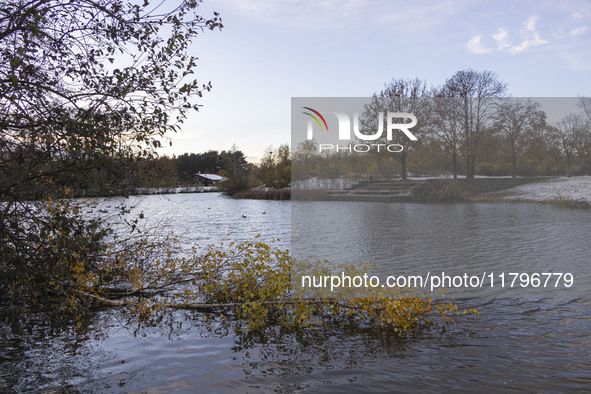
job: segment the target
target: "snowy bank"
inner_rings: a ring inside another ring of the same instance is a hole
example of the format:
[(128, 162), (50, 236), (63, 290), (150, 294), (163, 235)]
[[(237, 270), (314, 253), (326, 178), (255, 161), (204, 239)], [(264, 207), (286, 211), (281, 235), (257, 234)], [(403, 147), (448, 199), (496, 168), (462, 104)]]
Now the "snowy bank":
[(591, 204), (591, 176), (578, 176), (580, 177), (562, 178), (556, 178), (545, 180), (539, 182), (526, 184), (498, 192), (489, 193), (492, 195), (502, 194), (506, 200), (522, 200), (545, 201), (560, 200), (584, 202)]

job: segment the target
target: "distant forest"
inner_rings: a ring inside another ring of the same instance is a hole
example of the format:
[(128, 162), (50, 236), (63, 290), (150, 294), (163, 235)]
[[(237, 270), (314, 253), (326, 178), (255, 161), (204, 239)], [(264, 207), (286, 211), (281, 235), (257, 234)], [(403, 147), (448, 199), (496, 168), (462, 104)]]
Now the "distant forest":
[[(54, 175), (53, 182), (56, 186), (62, 186), (70, 188), (74, 194), (80, 196), (102, 196), (138, 193), (147, 188), (171, 188), (179, 186), (195, 186), (199, 183), (196, 174), (218, 174), (228, 179), (220, 186), (230, 194), (250, 188), (265, 185), (272, 188), (283, 188), (289, 185), (291, 177), (291, 166), (290, 151), (288, 145), (282, 145), (276, 149), (270, 149), (258, 163), (248, 163), (243, 152), (234, 147), (227, 151), (210, 150), (203, 153), (186, 153), (176, 156), (118, 158), (116, 166), (89, 160), (85, 163), (78, 161), (77, 165), (86, 168), (86, 172), (66, 172)], [(31, 197), (35, 197), (35, 188), (31, 188)]]

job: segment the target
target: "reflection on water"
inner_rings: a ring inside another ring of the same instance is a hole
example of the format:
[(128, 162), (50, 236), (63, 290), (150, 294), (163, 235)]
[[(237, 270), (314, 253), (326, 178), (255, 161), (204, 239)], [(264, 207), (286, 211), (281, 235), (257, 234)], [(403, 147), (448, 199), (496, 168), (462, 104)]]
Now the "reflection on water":
[[(123, 219), (130, 223), (138, 219), (138, 228), (145, 232), (167, 235), (173, 232), (189, 250), (191, 246), (205, 247), (231, 241), (238, 242), (253, 240), (259, 234), (261, 239), (268, 242), (274, 239), (280, 239), (279, 246), (288, 247), (290, 234), (290, 201), (235, 200), (217, 193), (197, 193), (190, 194), (153, 195), (125, 198), (112, 198), (101, 200), (88, 214), (101, 216), (108, 221)], [(121, 206), (130, 212), (121, 215)]]
[[(265, 392), (306, 390), (327, 392), (412, 390), (475, 389), (546, 391), (586, 390), (591, 386), (591, 309), (589, 257), (590, 212), (557, 208), (538, 204), (461, 204), (441, 205), (307, 202), (304, 210), (287, 202), (231, 200), (216, 194), (189, 194), (164, 197), (152, 195), (139, 201), (129, 215), (145, 212), (145, 225), (158, 224), (158, 230), (175, 229), (185, 243), (197, 243), (203, 246), (225, 239), (240, 241), (260, 234), (264, 241), (278, 236), (282, 245), (289, 248), (290, 208), (294, 210), (294, 249), (316, 255), (331, 250), (332, 260), (372, 261), (378, 273), (448, 270), (453, 273), (488, 271), (571, 271), (575, 276), (575, 285), (569, 289), (489, 289), (457, 294), (460, 306), (476, 307), (481, 315), (465, 317), (444, 332), (437, 329), (421, 333), (418, 337), (401, 339), (387, 331), (338, 329), (285, 335), (273, 328), (260, 337), (239, 336), (214, 321), (211, 331), (202, 325), (203, 313), (172, 311), (171, 326), (141, 329), (137, 335), (132, 328), (123, 328), (126, 319), (124, 310), (96, 311), (81, 328), (58, 330), (43, 324), (41, 318), (24, 333), (14, 335), (4, 326), (0, 340), (0, 385), (7, 391), (45, 391), (65, 387), (65, 391), (130, 392)], [(351, 222), (319, 228), (309, 218), (342, 216)], [(299, 230), (298, 219), (307, 224), (304, 232)]]
[(368, 262), (375, 266), (374, 275), (424, 275), (444, 272), (449, 275), (496, 273), (572, 272), (575, 278), (575, 286), (565, 290), (563, 285), (557, 289), (505, 288), (485, 286), (477, 292), (463, 291), (465, 295), (518, 297), (534, 294), (539, 297), (549, 292), (552, 297), (559, 293), (565, 293), (565, 297), (584, 295), (587, 289), (584, 285), (591, 277), (591, 271), (587, 268), (590, 251), (591, 212), (565, 209), (537, 204), (396, 204), (337, 202), (314, 203), (297, 201), (292, 204), (293, 226), (291, 252), (297, 256), (311, 257), (316, 256), (339, 262)]

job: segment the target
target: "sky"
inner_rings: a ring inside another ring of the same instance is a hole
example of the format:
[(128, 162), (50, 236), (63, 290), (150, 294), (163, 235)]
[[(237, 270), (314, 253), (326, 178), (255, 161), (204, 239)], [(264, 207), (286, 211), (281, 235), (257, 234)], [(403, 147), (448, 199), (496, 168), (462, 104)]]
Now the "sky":
[(380, 90), (392, 79), (419, 78), (431, 86), (440, 86), (457, 71), (470, 68), (479, 71), (488, 70), (496, 72), (500, 80), (507, 83), (512, 97), (566, 97), (591, 96), (591, 0), (555, 1), (538, 0), (494, 1), (460, 0), (427, 1), (347, 0), (205, 0), (199, 7), (200, 15), (211, 16), (214, 10), (221, 14), (224, 26), (221, 31), (206, 31), (194, 40), (190, 52), (199, 58), (195, 74), (199, 82), (212, 82), (213, 88), (200, 99), (201, 109), (189, 115), (179, 132), (169, 135), (173, 146), (161, 149), (160, 154), (200, 153), (209, 150), (228, 150), (234, 145), (246, 154), (248, 161), (256, 162), (268, 151), (290, 141), (291, 97), (367, 97)]

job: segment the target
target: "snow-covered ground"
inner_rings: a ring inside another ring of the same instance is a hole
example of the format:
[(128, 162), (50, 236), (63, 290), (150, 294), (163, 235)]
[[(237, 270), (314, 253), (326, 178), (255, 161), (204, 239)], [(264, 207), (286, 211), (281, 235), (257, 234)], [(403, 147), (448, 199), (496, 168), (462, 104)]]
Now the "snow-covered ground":
[(504, 195), (504, 199), (521, 200), (531, 200), (538, 201), (561, 200), (578, 201), (591, 203), (591, 176), (579, 176), (568, 178), (556, 178), (530, 184), (526, 184), (498, 192), (490, 193)]

